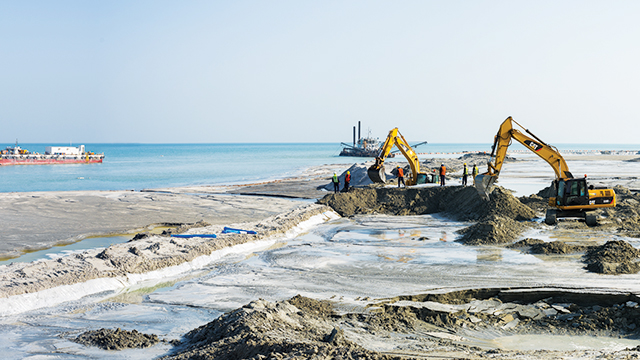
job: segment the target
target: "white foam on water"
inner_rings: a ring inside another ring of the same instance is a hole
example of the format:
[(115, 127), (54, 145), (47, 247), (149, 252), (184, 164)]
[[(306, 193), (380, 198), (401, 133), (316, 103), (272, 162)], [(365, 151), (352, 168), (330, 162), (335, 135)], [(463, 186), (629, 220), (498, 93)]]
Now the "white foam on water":
[(321, 214), (317, 214), (298, 224), (281, 236), (240, 244), (215, 251), (208, 255), (200, 256), (189, 262), (140, 274), (129, 274), (120, 277), (94, 279), (81, 283), (60, 286), (35, 292), (12, 296), (5, 298), (0, 298), (0, 316), (9, 316), (32, 310), (53, 306), (69, 301), (78, 300), (86, 296), (98, 294), (104, 292), (109, 292), (108, 297), (113, 296), (112, 292), (118, 292), (142, 282), (155, 281), (160, 281), (202, 268), (231, 254), (237, 254), (250, 253), (266, 249), (279, 241), (293, 238), (317, 225), (330, 220), (341, 218), (338, 214), (332, 211), (328, 211)]

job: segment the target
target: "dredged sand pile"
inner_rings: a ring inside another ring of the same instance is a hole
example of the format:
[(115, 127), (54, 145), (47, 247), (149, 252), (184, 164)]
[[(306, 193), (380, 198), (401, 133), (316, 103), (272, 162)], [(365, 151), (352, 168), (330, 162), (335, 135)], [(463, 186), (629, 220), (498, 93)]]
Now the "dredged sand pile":
[[(218, 238), (179, 238), (157, 235), (121, 244), (115, 244), (103, 250), (89, 250), (82, 253), (63, 257), (55, 260), (45, 260), (29, 263), (13, 263), (7, 266), (0, 266), (0, 298), (35, 292), (63, 285), (75, 284), (98, 278), (107, 278), (124, 277), (128, 274), (140, 274), (182, 264), (224, 248), (236, 245), (282, 235), (302, 222), (316, 215), (331, 212), (330, 208), (314, 204), (309, 204), (258, 222), (229, 224), (235, 227), (256, 231), (256, 235), (242, 234), (220, 234), (224, 226), (214, 225), (192, 229), (185, 233), (192, 234), (219, 234)], [(332, 215), (328, 214), (327, 220)]]
[(245, 197), (220, 194), (178, 194), (151, 192), (112, 191), (68, 191), (70, 192), (0, 193), (0, 258), (8, 258), (18, 256), (24, 251), (30, 251), (78, 241), (88, 236), (127, 233), (137, 230), (141, 231), (152, 226), (168, 224), (176, 225), (201, 221), (216, 225), (254, 221), (290, 210), (300, 205), (299, 201), (270, 197)]

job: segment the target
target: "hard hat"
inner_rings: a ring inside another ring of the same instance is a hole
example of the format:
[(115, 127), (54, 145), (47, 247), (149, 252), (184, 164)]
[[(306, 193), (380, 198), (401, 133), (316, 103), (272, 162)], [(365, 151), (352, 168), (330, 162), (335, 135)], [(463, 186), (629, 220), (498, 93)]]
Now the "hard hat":
[(463, 164), (466, 165), (466, 163)]
[(441, 166), (444, 166), (443, 162), (442, 164), (441, 162)]
[(349, 170), (348, 172), (347, 170), (347, 174), (350, 174)]

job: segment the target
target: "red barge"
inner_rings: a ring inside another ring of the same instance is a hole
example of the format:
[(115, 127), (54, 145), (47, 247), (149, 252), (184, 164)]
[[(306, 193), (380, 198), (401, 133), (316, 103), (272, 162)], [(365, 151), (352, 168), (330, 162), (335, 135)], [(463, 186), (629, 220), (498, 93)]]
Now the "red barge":
[(77, 147), (46, 146), (44, 154), (34, 153), (20, 147), (17, 144), (12, 147), (8, 147), (4, 150), (0, 151), (0, 165), (44, 165), (48, 164), (95, 163), (103, 163), (104, 154), (96, 154), (92, 152), (86, 152), (84, 144)]

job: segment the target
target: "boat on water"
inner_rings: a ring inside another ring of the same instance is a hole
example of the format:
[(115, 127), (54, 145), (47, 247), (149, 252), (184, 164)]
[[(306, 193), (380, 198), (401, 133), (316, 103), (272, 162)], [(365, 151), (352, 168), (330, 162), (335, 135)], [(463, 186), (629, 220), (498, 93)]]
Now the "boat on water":
[(15, 146), (10, 146), (0, 152), (0, 165), (35, 165), (85, 163), (102, 163), (104, 158), (104, 154), (97, 154), (85, 151), (84, 144), (77, 147), (46, 146), (44, 154), (30, 152), (29, 150), (23, 149), (16, 142)]
[[(378, 138), (373, 138), (369, 130), (367, 137), (360, 137), (360, 128), (361, 124), (358, 120), (358, 135), (356, 141), (356, 126), (353, 127), (353, 145), (345, 143), (340, 144), (344, 147), (339, 154), (339, 156), (369, 157), (377, 157), (383, 144)], [(393, 157), (392, 153), (389, 157)]]

